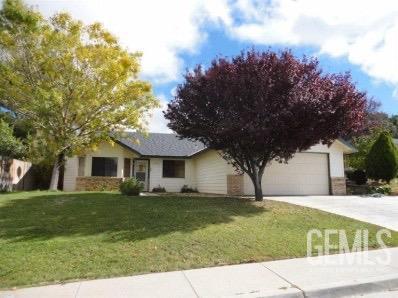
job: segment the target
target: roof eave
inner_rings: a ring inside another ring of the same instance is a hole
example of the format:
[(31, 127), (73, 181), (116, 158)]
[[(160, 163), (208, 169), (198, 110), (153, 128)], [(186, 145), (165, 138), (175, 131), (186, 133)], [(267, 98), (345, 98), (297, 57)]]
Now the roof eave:
[(210, 148), (206, 148), (208, 147), (201, 149), (198, 151), (188, 156), (191, 157), (189, 158), (195, 157), (200, 154), (206, 151), (210, 150)]
[(348, 154), (357, 153), (358, 151), (353, 145), (341, 138), (337, 139), (337, 141), (344, 147), (344, 151), (342, 151), (346, 154)]
[(129, 150), (138, 155), (141, 157), (144, 156), (141, 153), (127, 145), (120, 141), (115, 138), (112, 138), (114, 142), (126, 149)]
[(176, 156), (160, 155), (141, 155), (142, 158), (163, 158), (174, 159), (172, 158), (179, 159), (188, 159), (192, 157), (190, 156)]

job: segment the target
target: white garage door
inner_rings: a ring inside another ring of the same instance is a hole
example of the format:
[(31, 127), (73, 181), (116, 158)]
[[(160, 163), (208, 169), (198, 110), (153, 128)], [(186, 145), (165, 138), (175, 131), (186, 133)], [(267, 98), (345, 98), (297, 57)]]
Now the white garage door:
[[(272, 162), (271, 165), (266, 168), (262, 181), (263, 191), (264, 195), (329, 195), (329, 181), (328, 158), (327, 154), (317, 153), (298, 153), (286, 164), (276, 162)], [(254, 194), (254, 190), (250, 178), (245, 177), (245, 192), (249, 194)]]

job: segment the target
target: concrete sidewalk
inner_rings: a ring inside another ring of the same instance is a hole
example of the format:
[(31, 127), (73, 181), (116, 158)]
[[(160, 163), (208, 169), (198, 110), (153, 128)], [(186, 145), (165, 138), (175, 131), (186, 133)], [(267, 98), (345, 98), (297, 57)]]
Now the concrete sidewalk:
[(27, 297), (31, 298), (38, 297), (42, 298), (65, 297), (172, 297), (256, 297), (356, 297), (365, 294), (386, 292), (390, 295), (398, 297), (398, 248), (371, 251), (310, 258), (304, 258), (258, 263), (237, 265), (171, 272), (150, 274), (135, 276), (76, 282), (62, 285), (55, 285), (0, 292), (0, 298)]

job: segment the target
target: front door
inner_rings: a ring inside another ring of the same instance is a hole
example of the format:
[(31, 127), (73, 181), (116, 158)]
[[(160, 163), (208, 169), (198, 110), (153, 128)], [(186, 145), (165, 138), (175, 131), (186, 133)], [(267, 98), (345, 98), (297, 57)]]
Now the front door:
[(148, 175), (149, 171), (148, 166), (148, 160), (141, 160), (138, 159), (134, 160), (134, 176), (136, 179), (144, 184), (144, 191), (148, 191), (149, 186), (148, 179)]

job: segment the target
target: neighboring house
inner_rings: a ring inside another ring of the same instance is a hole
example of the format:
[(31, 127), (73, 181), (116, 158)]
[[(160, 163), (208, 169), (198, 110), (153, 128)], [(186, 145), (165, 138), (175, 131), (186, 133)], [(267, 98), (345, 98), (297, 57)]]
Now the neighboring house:
[[(219, 155), (217, 151), (208, 149), (199, 142), (178, 139), (176, 135), (172, 134), (150, 133), (148, 137), (144, 137), (136, 133), (131, 133), (128, 138), (116, 140), (115, 144), (102, 143), (98, 149), (83, 156), (69, 158), (65, 166), (64, 183), (64, 191), (87, 190), (101, 190), (116, 189), (123, 178), (134, 176), (145, 184), (145, 191), (149, 191), (158, 186), (162, 186), (169, 192), (179, 192), (184, 184), (204, 193), (240, 195), (254, 195), (254, 190), (251, 180), (246, 174), (238, 175), (233, 168)], [(287, 164), (273, 162), (266, 168), (262, 183), (264, 195), (313, 195), (346, 194), (344, 171), (344, 155), (355, 151), (350, 145), (340, 140), (336, 140), (330, 147), (319, 144), (304, 152), (297, 153)], [(140, 142), (133, 142), (136, 138)]]

